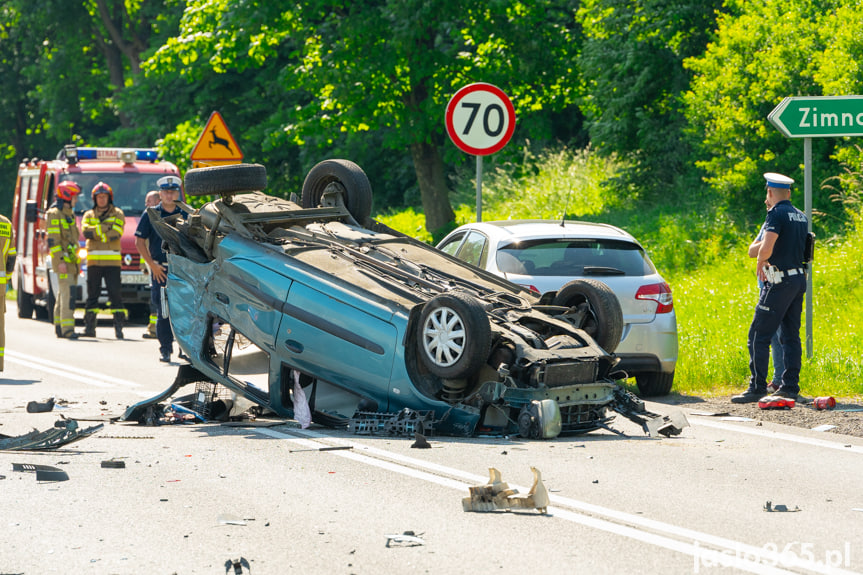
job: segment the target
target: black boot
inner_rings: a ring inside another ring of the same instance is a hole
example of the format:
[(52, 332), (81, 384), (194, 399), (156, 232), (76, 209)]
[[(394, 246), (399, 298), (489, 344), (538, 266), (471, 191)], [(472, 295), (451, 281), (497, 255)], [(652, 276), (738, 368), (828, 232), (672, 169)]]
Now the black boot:
[(113, 317), (113, 322), (115, 333), (116, 339), (122, 339), (124, 338), (122, 329), (123, 327), (125, 316), (124, 312), (120, 311), (121, 312), (114, 312)]
[(61, 329), (61, 327), (59, 324), (55, 324), (55, 331), (56, 337), (61, 338), (63, 337)]
[(83, 335), (86, 337), (96, 337), (96, 321), (97, 317), (95, 311), (86, 311), (84, 319), (85, 325), (85, 329)]

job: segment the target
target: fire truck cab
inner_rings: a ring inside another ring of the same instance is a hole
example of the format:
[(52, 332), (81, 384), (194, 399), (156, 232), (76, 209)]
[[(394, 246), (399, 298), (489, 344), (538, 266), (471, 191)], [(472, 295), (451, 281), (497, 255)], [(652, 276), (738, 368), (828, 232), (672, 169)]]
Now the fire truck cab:
[[(74, 210), (80, 231), (82, 215), (92, 207), (91, 190), (101, 180), (113, 188), (113, 203), (125, 213), (125, 226), (122, 238), (122, 298), (130, 317), (143, 319), (149, 315), (150, 289), (150, 273), (141, 266), (142, 261), (135, 245), (134, 233), (145, 206), (145, 197), (149, 191), (158, 189), (157, 180), (166, 175), (180, 175), (177, 167), (169, 162), (159, 161), (156, 149), (98, 148), (67, 145), (57, 155), (56, 159), (47, 161), (37, 159), (23, 160), (19, 166), (14, 199), (12, 219), (18, 255), (13, 280), (17, 295), (18, 316), (24, 318), (38, 317), (53, 322), (53, 309), (58, 283), (52, 268), (47, 242), (45, 213), (55, 201), (56, 186), (62, 181), (72, 180), (78, 183), (82, 191)], [(76, 288), (75, 300), (78, 306), (83, 306), (86, 295), (86, 255), (85, 242), (82, 235), (79, 239), (81, 268)], [(106, 301), (107, 295), (103, 287), (101, 302)]]

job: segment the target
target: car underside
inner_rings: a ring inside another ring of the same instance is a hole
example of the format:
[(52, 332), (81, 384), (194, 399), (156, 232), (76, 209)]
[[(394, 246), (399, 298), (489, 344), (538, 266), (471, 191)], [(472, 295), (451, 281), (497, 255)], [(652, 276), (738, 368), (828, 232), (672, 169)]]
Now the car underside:
[[(190, 216), (161, 219), (153, 209), (149, 214), (168, 251), (169, 273), (166, 294), (173, 332), (192, 363), (181, 370), (171, 390), (129, 408), (122, 419), (142, 421), (145, 410), (180, 386), (202, 380), (223, 385), (234, 393), (288, 418), (309, 412), (312, 421), (333, 427), (363, 420), (356, 428), (369, 429), (369, 414), (396, 416), (406, 410), (427, 413), (425, 429), (446, 435), (517, 434), (531, 438), (551, 438), (563, 433), (581, 433), (608, 426), (614, 410), (641, 424), (648, 433), (677, 434), (683, 424), (646, 411), (644, 403), (614, 382), (618, 358), (607, 352), (583, 328), (589, 324), (595, 337), (596, 315), (589, 304), (569, 307), (542, 304), (528, 291), (371, 220), (371, 188), (361, 168), (346, 160), (329, 160), (316, 165), (306, 178), (300, 202), (265, 195), (266, 172), (263, 166), (242, 164), (190, 170), (185, 177), (188, 196), (217, 195), (221, 197), (196, 210), (186, 205)], [(610, 291), (592, 299), (610, 307), (601, 317), (620, 318), (619, 306)], [(585, 288), (602, 291), (602, 282), (594, 282)]]

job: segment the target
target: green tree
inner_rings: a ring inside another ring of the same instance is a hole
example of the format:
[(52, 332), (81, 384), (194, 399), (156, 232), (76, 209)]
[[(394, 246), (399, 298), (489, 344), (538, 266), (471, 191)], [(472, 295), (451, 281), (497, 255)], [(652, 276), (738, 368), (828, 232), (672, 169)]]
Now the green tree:
[(447, 143), (443, 122), (445, 103), (460, 86), (477, 80), (496, 83), (513, 98), (518, 113), (563, 110), (579, 94), (580, 82), (574, 60), (580, 38), (573, 18), (576, 2), (415, 0), (390, 1), (364, 0), (348, 3), (316, 0), (289, 6), (281, 3), (209, 1), (197, 0), (185, 11), (180, 36), (171, 40), (145, 65), (149, 72), (194, 76), (201, 73), (190, 69), (203, 66), (219, 74), (264, 68), (274, 58), (282, 65), (270, 74), (267, 96), (286, 95), (287, 103), (272, 109), (257, 131), (268, 140), (267, 147), (290, 141), (297, 149), (331, 149), (363, 140), (399, 154), (409, 149), (429, 230), (437, 230), (453, 220), (447, 185), (447, 158), (456, 156), (455, 148)]
[(592, 142), (601, 153), (615, 153), (628, 160), (632, 168), (623, 175), (625, 186), (645, 190), (653, 198), (666, 198), (675, 180), (689, 169), (689, 147), (684, 132), (686, 124), (680, 97), (688, 89), (692, 73), (682, 66), (686, 58), (702, 54), (713, 30), (717, 11), (723, 4), (722, 0), (668, 0), (661, 2), (642, 0), (585, 0), (577, 13), (585, 33), (584, 48), (579, 60), (587, 85), (584, 103)]
[[(787, 139), (767, 121), (767, 115), (787, 96), (840, 95), (858, 93), (862, 86), (857, 64), (863, 53), (849, 22), (860, 22), (863, 9), (843, 0), (766, 0), (762, 2), (729, 1), (731, 11), (719, 17), (717, 37), (702, 56), (690, 59), (685, 63), (696, 75), (685, 98), (687, 116), (692, 132), (699, 143), (694, 159), (713, 188), (732, 210), (759, 215), (764, 171), (785, 172), (802, 184), (803, 178), (803, 148), (801, 139)], [(841, 139), (813, 139), (813, 180), (815, 185), (841, 170), (835, 156), (837, 144), (847, 146)], [(830, 202), (825, 200), (818, 208), (831, 209)]]

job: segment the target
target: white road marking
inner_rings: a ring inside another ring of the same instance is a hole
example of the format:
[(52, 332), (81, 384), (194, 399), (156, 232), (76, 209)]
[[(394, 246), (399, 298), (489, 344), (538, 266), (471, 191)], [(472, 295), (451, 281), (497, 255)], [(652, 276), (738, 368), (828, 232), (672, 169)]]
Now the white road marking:
[[(728, 567), (759, 574), (782, 574), (795, 573), (776, 566), (776, 556), (765, 549), (729, 539), (576, 500), (550, 494), (550, 500), (556, 505), (548, 508), (548, 515), (692, 556), (695, 562), (703, 560), (707, 564)], [(353, 446), (354, 451), (329, 451), (334, 455), (460, 491), (467, 495), (469, 487), (486, 483), (489, 478), (368, 446), (357, 442), (329, 436), (309, 430), (292, 430), (290, 434), (267, 428), (254, 428), (255, 433), (279, 439), (285, 439), (310, 448), (322, 446), (316, 440), (323, 439), (340, 444)], [(812, 572), (828, 574), (851, 575), (855, 573), (817, 562), (801, 562), (787, 567), (796, 567)], [(509, 484), (523, 494), (530, 488)], [(443, 473), (451, 477), (443, 477), (436, 473)], [(386, 461), (375, 457), (383, 457), (392, 461)]]
[(738, 425), (709, 420), (695, 416), (690, 416), (687, 418), (691, 425), (707, 427), (768, 438), (776, 439), (843, 451), (863, 454), (863, 446), (850, 445), (842, 440), (834, 441), (806, 437), (787, 433), (747, 427), (743, 425)]
[[(113, 388), (124, 387), (133, 389), (141, 387), (141, 384), (79, 368), (63, 363), (50, 361), (40, 357), (27, 355), (15, 351), (7, 350), (5, 354), (6, 361), (83, 383), (100, 388)], [(149, 393), (145, 396), (155, 395)]]

